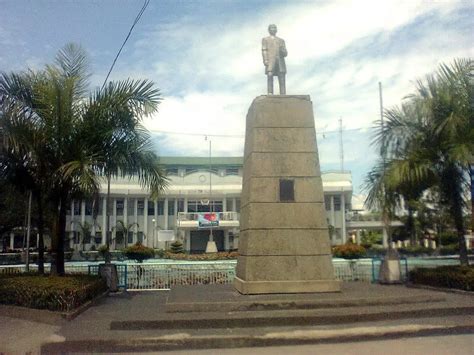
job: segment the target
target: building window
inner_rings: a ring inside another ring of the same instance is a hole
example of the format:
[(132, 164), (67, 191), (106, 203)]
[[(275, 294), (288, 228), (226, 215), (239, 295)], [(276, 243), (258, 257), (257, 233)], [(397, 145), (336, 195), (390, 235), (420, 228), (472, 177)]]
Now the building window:
[(341, 209), (341, 197), (339, 196), (334, 196), (334, 210), (336, 211), (340, 211)]
[(166, 171), (167, 176), (177, 176), (178, 174), (178, 168), (167, 168)]
[(158, 200), (158, 205), (157, 203), (158, 211), (157, 210), (158, 214), (159, 215), (164, 215), (164, 201), (162, 200)]
[(77, 216), (80, 215), (81, 215), (81, 201), (74, 200), (73, 203), (73, 214)]
[(128, 244), (132, 244), (133, 242), (133, 235), (134, 235), (133, 231), (128, 231), (128, 235), (127, 242)]
[(331, 196), (324, 196), (324, 202), (326, 211), (330, 211), (331, 209)]
[(236, 212), (240, 213), (241, 201), (240, 199), (236, 199)]
[(185, 171), (185, 175), (188, 175), (194, 173), (198, 171), (196, 168), (186, 168)]
[(138, 200), (137, 203), (137, 215), (142, 216), (144, 215), (144, 200)]
[(178, 212), (184, 212), (184, 199), (178, 199)]
[(155, 202), (153, 201), (148, 201), (148, 210), (147, 215), (150, 216), (154, 216), (155, 208)]
[(174, 207), (174, 199), (169, 199), (168, 202), (168, 215), (170, 216), (174, 215), (175, 212)]
[(87, 216), (91, 216), (93, 211), (93, 202), (91, 201), (86, 201), (85, 204), (85, 215)]
[(141, 243), (143, 243), (143, 239), (144, 235), (143, 232), (138, 232), (137, 235), (137, 243), (143, 244)]
[(94, 237), (95, 244), (101, 244), (102, 240), (102, 233), (99, 231), (95, 233), (95, 239)]
[(73, 234), (73, 243), (75, 244), (79, 244), (80, 242), (80, 233), (78, 231), (74, 231)]
[(226, 168), (225, 170), (225, 174), (228, 175), (239, 175), (239, 169), (237, 168)]
[(122, 199), (118, 200), (116, 200), (116, 215), (119, 216), (123, 216), (124, 210), (124, 200)]

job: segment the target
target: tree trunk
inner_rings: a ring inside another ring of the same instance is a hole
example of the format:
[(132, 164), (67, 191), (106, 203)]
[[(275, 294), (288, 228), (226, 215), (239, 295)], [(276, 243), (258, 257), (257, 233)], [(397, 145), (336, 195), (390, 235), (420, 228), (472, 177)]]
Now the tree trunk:
[(452, 213), (458, 237), (459, 250), (460, 258), (460, 265), (469, 265), (466, 243), (465, 242), (465, 232), (462, 213), (462, 207), (460, 203), (457, 203), (453, 206)]
[(41, 193), (37, 193), (38, 219), (38, 273), (42, 275), (44, 274), (44, 215), (42, 197)]
[(106, 242), (107, 250), (105, 256), (105, 263), (107, 264), (111, 262), (110, 246), (111, 236), (109, 231), (110, 227), (110, 211), (109, 213), (110, 207), (110, 188), (111, 178), (110, 174), (108, 175), (107, 176), (107, 188), (106, 209), (106, 231), (105, 229), (106, 237)]
[(64, 251), (66, 231), (65, 232), (66, 224), (66, 215), (67, 211), (65, 198), (61, 197), (58, 206), (57, 214), (55, 217), (53, 237), (52, 244), (52, 255), (51, 274), (56, 275), (64, 275), (65, 271), (65, 266)]
[(414, 213), (413, 209), (410, 205), (410, 203), (409, 202), (408, 208), (407, 227), (409, 235), (410, 240), (410, 244), (411, 246), (415, 246), (416, 244), (416, 237), (414, 221)]

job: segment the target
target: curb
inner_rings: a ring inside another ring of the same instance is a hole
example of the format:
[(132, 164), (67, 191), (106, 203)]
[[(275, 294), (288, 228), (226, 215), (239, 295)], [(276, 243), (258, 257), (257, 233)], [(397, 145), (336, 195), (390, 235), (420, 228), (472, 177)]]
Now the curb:
[(180, 333), (158, 337), (147, 338), (101, 340), (87, 339), (42, 344), (41, 353), (48, 354), (74, 352), (127, 352), (184, 350), (253, 347), (333, 343), (356, 342), (386, 339), (394, 339), (425, 336), (430, 336), (460, 334), (472, 334), (474, 330), (474, 324), (457, 326), (412, 325), (381, 327), (368, 327), (352, 328), (341, 330), (302, 330), (291, 332), (271, 332), (264, 335), (232, 336), (192, 336), (186, 333)]
[(447, 288), (437, 287), (426, 285), (420, 284), (406, 283), (406, 287), (411, 288), (422, 289), (426, 289), (426, 290), (443, 292), (448, 293), (453, 293), (463, 295), (474, 296), (474, 291), (468, 291), (459, 289)]
[(72, 320), (92, 306), (96, 304), (108, 295), (109, 291), (108, 290), (103, 293), (88, 301), (77, 308), (69, 312), (57, 312), (44, 309), (37, 309), (11, 305), (0, 305), (0, 315), (6, 317), (15, 318), (53, 325), (57, 325), (61, 323), (65, 320), (70, 321)]
[(474, 306), (461, 306), (457, 307), (452, 307), (408, 310), (394, 311), (388, 312), (379, 310), (374, 312), (363, 313), (359, 312), (333, 315), (321, 315), (317, 313), (309, 314), (277, 314), (270, 316), (267, 314), (259, 314), (254, 316), (250, 316), (246, 314), (232, 314), (232, 312), (227, 313), (226, 316), (214, 317), (210, 316), (197, 318), (146, 320), (112, 321), (110, 324), (110, 330), (131, 331), (150, 329), (178, 329), (182, 330), (189, 329), (230, 328), (253, 328), (269, 326), (273, 326), (276, 324), (284, 324), (287, 326), (312, 326), (321, 325), (352, 324), (362, 322), (381, 321), (387, 319), (388, 315), (392, 320), (399, 319), (406, 319), (416, 317), (422, 317), (426, 318), (442, 316), (469, 315), (474, 315)]

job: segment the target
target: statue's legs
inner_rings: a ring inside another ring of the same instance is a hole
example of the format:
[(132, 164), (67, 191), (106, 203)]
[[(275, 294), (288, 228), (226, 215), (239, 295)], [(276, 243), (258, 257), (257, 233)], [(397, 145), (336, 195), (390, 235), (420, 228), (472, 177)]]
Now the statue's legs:
[(280, 95), (286, 95), (286, 88), (285, 75), (283, 72), (282, 74), (278, 74), (278, 78), (280, 91)]
[(267, 91), (268, 95), (273, 95), (273, 74), (272, 72), (268, 72), (267, 77)]

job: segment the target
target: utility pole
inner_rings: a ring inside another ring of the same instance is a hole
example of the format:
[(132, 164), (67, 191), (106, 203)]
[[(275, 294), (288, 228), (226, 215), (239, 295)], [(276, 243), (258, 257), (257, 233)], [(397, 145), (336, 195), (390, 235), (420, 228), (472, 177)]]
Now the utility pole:
[(26, 272), (29, 272), (29, 263), (30, 259), (29, 254), (30, 236), (31, 226), (31, 212), (32, 196), (32, 192), (30, 189), (29, 193), (28, 208), (27, 226), (26, 245), (26, 255), (25, 268)]
[(382, 145), (381, 149), (382, 157), (383, 169), (382, 174), (383, 188), (382, 195), (383, 193), (382, 200), (382, 221), (384, 226), (383, 233), (383, 238), (385, 242), (385, 239), (389, 249), (391, 248), (391, 237), (389, 231), (389, 217), (387, 213), (387, 206), (385, 186), (385, 181), (384, 183), (385, 175), (386, 156), (385, 147), (384, 126), (383, 105), (382, 84), (383, 83), (379, 82), (379, 95), (380, 115), (382, 135)]
[(344, 172), (344, 156), (343, 137), (343, 133), (342, 120), (342, 116), (339, 120), (339, 139), (340, 157), (340, 171), (343, 172)]

